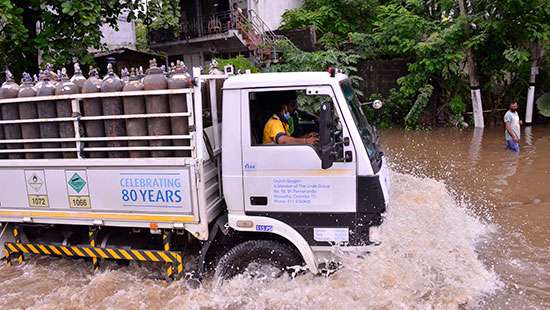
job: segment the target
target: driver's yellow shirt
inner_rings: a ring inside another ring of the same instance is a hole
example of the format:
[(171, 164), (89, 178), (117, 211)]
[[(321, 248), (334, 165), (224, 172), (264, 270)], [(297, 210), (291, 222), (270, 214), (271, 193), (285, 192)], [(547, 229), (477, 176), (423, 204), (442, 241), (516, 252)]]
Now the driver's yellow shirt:
[(278, 139), (283, 135), (288, 135), (288, 131), (289, 125), (281, 120), (275, 113), (266, 123), (264, 128), (263, 135), (263, 144), (278, 144)]

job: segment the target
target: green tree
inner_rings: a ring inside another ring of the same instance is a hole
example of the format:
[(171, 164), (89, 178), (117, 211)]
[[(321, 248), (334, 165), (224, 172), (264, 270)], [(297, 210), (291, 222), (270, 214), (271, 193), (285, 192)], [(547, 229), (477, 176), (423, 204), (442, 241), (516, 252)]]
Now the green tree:
[(43, 62), (49, 62), (58, 65), (66, 65), (72, 62), (75, 58), (84, 63), (92, 63), (94, 58), (87, 52), (90, 48), (101, 49), (101, 25), (108, 25), (117, 30), (117, 23), (121, 12), (128, 11), (128, 20), (139, 20), (150, 25), (162, 25), (169, 19), (171, 25), (175, 24), (174, 20), (179, 16), (179, 1), (172, 0), (26, 0), (0, 0), (0, 67), (8, 66), (18, 75), (25, 70), (37, 69), (39, 53)]
[(530, 68), (544, 62), (543, 51), (549, 40), (550, 0), (477, 0), (473, 1), (451, 0), (417, 0), (341, 1), (305, 0), (304, 7), (290, 11), (284, 15), (285, 28), (298, 28), (313, 24), (318, 28), (325, 50), (317, 53), (331, 51), (347, 54), (354, 54), (366, 60), (401, 58), (408, 61), (408, 74), (398, 80), (398, 87), (386, 100), (385, 110), (377, 114), (388, 121), (415, 128), (423, 109), (431, 110), (434, 120), (447, 119), (454, 123), (455, 114), (449, 106), (450, 99), (458, 98), (464, 102), (471, 100), (469, 86), (480, 86), (489, 108), (497, 108), (509, 98), (525, 99), (527, 80), (535, 81)]
[(376, 0), (341, 0), (337, 1), (331, 0), (307, 0), (302, 7), (285, 12), (283, 16), (283, 29), (291, 29), (302, 28), (314, 25), (320, 36), (320, 41), (331, 47), (337, 47), (342, 45), (346, 40), (348, 34), (352, 32), (365, 31), (371, 28), (371, 24), (374, 19), (374, 9), (378, 4)]

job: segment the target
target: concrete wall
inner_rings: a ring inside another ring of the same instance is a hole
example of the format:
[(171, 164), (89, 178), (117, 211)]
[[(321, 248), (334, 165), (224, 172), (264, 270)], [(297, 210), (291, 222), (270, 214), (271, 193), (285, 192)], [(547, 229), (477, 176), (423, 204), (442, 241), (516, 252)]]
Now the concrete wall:
[(248, 8), (255, 10), (268, 26), (271, 30), (275, 30), (279, 28), (281, 24), (282, 18), (283, 13), (287, 10), (299, 7), (303, 4), (303, 0), (248, 0)]
[(134, 22), (127, 22), (126, 19), (128, 13), (123, 13), (118, 19), (118, 24), (119, 30), (117, 31), (107, 25), (102, 25), (101, 30), (103, 36), (100, 43), (106, 44), (108, 49), (110, 50), (123, 47), (135, 48), (136, 42), (135, 26)]
[(277, 34), (281, 34), (285, 36), (300, 49), (307, 52), (312, 52), (316, 50), (317, 46), (317, 38), (315, 28), (314, 26), (310, 26), (303, 29), (295, 29), (284, 31), (279, 30), (274, 32)]
[(358, 65), (358, 75), (364, 79), (362, 92), (363, 91), (365, 98), (367, 98), (374, 93), (379, 93), (385, 96), (389, 94), (390, 90), (397, 87), (397, 79), (407, 74), (407, 60), (394, 59), (392, 60), (379, 60), (361, 61)]

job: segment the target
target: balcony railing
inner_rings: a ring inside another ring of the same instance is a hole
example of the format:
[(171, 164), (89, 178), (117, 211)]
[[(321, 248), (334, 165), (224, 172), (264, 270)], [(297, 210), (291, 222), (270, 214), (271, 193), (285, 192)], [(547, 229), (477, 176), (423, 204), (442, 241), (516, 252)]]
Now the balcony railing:
[[(213, 15), (206, 16), (182, 23), (179, 31), (175, 31), (172, 29), (167, 29), (151, 30), (150, 33), (151, 43), (163, 43), (181, 40), (188, 40), (200, 37), (228, 32), (229, 30), (236, 29), (237, 25), (237, 15), (232, 11), (224, 11)], [(249, 16), (246, 12), (243, 16)], [(177, 36), (176, 33), (180, 33)]]

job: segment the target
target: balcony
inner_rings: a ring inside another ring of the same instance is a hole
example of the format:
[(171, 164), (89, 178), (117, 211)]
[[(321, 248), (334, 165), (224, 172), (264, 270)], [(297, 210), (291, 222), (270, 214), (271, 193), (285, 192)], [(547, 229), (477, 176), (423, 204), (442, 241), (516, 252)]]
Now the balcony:
[(191, 40), (204, 37), (206, 39), (210, 37), (215, 38), (229, 34), (233, 30), (237, 30), (237, 18), (232, 11), (224, 11), (219, 13), (190, 21), (182, 23), (178, 35), (171, 29), (150, 30), (150, 35), (151, 43), (155, 45), (177, 41), (191, 41)]

